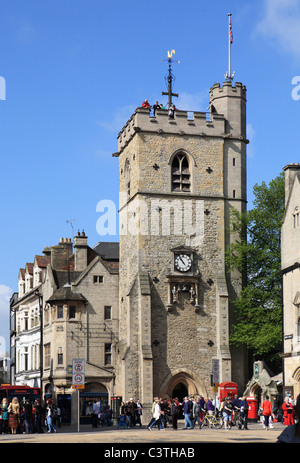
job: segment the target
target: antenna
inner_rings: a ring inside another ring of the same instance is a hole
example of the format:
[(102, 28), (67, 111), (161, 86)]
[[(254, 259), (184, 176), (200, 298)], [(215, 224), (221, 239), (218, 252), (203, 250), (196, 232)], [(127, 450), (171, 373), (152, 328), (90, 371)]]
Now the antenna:
[(228, 70), (225, 75), (225, 79), (231, 82), (233, 80), (235, 73), (234, 71), (231, 75), (231, 45), (233, 42), (233, 35), (232, 31), (231, 18), (232, 14), (230, 13), (228, 13), (229, 21), (228, 28)]
[(73, 243), (74, 241), (74, 229), (73, 224), (77, 219), (75, 218), (73, 219), (66, 220), (66, 223), (69, 223), (71, 225), (72, 231)]
[(162, 95), (168, 95), (168, 103), (169, 109), (172, 105), (172, 96), (178, 97), (179, 95), (180, 94), (172, 93), (172, 83), (175, 82), (175, 77), (172, 71), (171, 67), (171, 63), (180, 63), (180, 61), (178, 60), (173, 60), (171, 55), (175, 54), (175, 50), (173, 48), (170, 53), (168, 50), (168, 60), (161, 60), (164, 61), (168, 61), (169, 65), (169, 68), (168, 73), (165, 77), (165, 79), (168, 85), (168, 92), (162, 92)]

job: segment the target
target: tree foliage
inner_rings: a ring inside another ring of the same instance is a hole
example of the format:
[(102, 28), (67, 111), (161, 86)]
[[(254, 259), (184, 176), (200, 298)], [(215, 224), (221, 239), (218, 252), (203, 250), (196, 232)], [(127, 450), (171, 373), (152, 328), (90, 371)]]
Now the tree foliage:
[(281, 228), (285, 205), (284, 194), (284, 175), (282, 173), (267, 185), (264, 181), (261, 185), (256, 184), (253, 189), (254, 197), (253, 206), (251, 210), (241, 213), (233, 209), (231, 213), (230, 228), (231, 233), (237, 234), (238, 238), (229, 246), (226, 256), (226, 262), (230, 270), (237, 269), (246, 272), (246, 284), (239, 297), (234, 303), (235, 307), (235, 320), (230, 342), (234, 345), (244, 344), (253, 351), (253, 356), (262, 356), (271, 352), (281, 345), (282, 333), (281, 292)]

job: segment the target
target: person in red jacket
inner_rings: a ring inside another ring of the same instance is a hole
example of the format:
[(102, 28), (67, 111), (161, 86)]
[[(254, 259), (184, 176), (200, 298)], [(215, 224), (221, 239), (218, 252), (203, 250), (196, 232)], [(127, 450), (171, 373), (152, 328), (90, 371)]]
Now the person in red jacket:
[(284, 425), (288, 425), (287, 426), (294, 424), (294, 406), (289, 402), (289, 398), (287, 396), (282, 406), (282, 409), (284, 413)]
[(145, 99), (142, 104), (141, 107), (146, 108), (150, 108), (151, 107), (148, 101), (148, 99)]
[(264, 418), (264, 427), (267, 431), (269, 428), (269, 422), (270, 418), (272, 415), (272, 405), (268, 395), (266, 396), (266, 400), (263, 401), (262, 406), (262, 414)]

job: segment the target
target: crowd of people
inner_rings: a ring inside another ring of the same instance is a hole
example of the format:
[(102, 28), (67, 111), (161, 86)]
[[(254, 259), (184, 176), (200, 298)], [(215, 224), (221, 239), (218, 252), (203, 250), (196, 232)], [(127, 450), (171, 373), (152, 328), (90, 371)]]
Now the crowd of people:
[[(149, 109), (149, 111), (152, 107), (153, 111), (154, 115), (155, 115), (157, 110), (162, 110), (166, 109), (164, 105), (163, 104), (159, 104), (158, 101), (155, 101), (155, 104), (151, 106), (147, 98), (142, 102), (141, 107), (144, 108)], [(175, 110), (177, 109), (173, 103), (172, 105), (170, 105), (168, 114), (169, 118), (174, 118), (175, 116)]]
[(177, 397), (171, 400), (155, 398), (152, 407), (152, 418), (147, 427), (151, 431), (155, 425), (161, 430), (165, 429), (170, 421), (174, 430), (178, 430), (178, 418), (184, 418), (184, 430), (190, 429), (194, 429), (197, 423), (200, 430), (202, 427), (205, 414), (211, 415), (215, 413), (223, 417), (225, 430), (229, 429), (228, 423), (230, 423), (235, 412), (239, 411), (243, 415), (245, 423), (244, 429), (247, 429), (248, 404), (245, 398), (239, 400), (236, 396), (233, 400), (229, 397), (221, 401), (216, 396), (214, 399), (210, 397), (205, 398), (200, 395), (193, 398), (185, 397), (181, 404)]
[[(209, 397), (205, 398), (200, 395), (192, 398), (185, 397), (182, 403), (176, 398), (171, 400), (155, 397), (152, 406), (152, 418), (148, 424), (144, 423), (150, 432), (155, 426), (161, 431), (171, 426), (174, 430), (178, 429), (178, 419), (184, 419), (184, 430), (197, 428), (201, 429), (203, 425), (203, 421), (206, 414), (210, 415), (215, 414), (223, 420), (224, 430), (227, 431), (238, 422), (240, 429), (248, 430), (248, 424), (249, 404), (245, 396), (241, 397), (237, 395), (227, 397), (220, 400), (217, 396), (213, 398)], [(257, 420), (262, 422), (263, 429), (268, 430), (277, 420), (288, 426), (297, 423), (296, 401), (300, 405), (300, 395), (295, 402), (291, 397), (285, 399), (282, 405), (277, 398), (274, 399), (273, 406), (267, 394), (258, 407), (257, 414)], [(119, 426), (130, 428), (137, 426), (142, 426), (142, 406), (139, 400), (136, 403), (132, 398), (127, 403), (122, 402), (120, 413), (120, 422)]]
[(56, 432), (61, 423), (61, 412), (60, 410), (51, 399), (46, 400), (45, 406), (38, 399), (33, 402), (29, 398), (24, 401), (20, 402), (17, 397), (14, 397), (9, 404), (7, 399), (4, 397), (0, 406), (0, 434), (5, 434), (9, 433), (13, 434), (20, 433), (40, 433), (44, 432), (44, 427), (49, 433)]

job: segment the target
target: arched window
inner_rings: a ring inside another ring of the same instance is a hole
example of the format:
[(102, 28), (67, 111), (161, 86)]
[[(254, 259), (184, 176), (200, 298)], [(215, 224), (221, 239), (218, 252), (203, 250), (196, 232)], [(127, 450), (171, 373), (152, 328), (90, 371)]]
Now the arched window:
[(176, 191), (189, 192), (191, 187), (190, 176), (189, 162), (187, 156), (181, 153), (175, 156), (172, 163), (172, 191)]
[(298, 319), (297, 330), (297, 341), (300, 342), (300, 318)]

